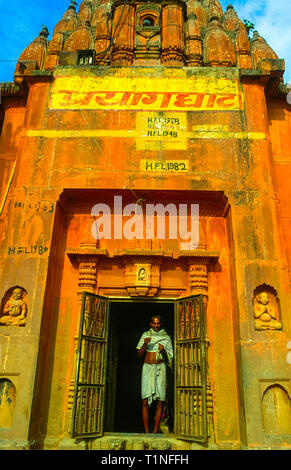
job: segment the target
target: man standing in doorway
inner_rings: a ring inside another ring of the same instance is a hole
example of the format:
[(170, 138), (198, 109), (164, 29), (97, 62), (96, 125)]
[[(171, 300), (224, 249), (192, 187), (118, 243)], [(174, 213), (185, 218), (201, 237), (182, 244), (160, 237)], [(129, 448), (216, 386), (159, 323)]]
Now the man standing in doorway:
[(145, 433), (149, 433), (149, 407), (154, 399), (157, 401), (156, 406), (156, 410), (153, 433), (157, 433), (159, 430), (161, 417), (166, 396), (166, 363), (171, 365), (173, 357), (173, 352), (172, 343), (170, 338), (164, 329), (161, 329), (161, 317), (158, 315), (151, 317), (150, 325), (150, 329), (144, 332), (137, 345), (139, 359), (144, 357), (144, 362), (142, 372), (141, 392), (142, 398), (142, 415)]

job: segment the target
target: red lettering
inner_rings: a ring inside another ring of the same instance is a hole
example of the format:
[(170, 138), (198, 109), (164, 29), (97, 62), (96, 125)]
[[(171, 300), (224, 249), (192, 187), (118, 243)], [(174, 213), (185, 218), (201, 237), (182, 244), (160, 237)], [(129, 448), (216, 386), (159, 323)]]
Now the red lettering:
[(192, 100), (192, 94), (178, 94), (178, 95), (175, 102), (174, 103), (175, 106), (180, 107), (193, 107), (200, 108), (202, 104), (205, 94), (202, 94), (198, 93), (194, 102)]
[[(227, 94), (224, 96), (222, 96), (217, 99), (217, 105), (221, 107), (226, 108), (230, 107), (234, 105), (234, 99), (236, 95), (234, 94)], [(228, 103), (226, 102), (230, 100), (230, 102)]]
[(206, 106), (206, 108), (213, 108), (213, 107), (215, 103), (216, 97), (218, 95), (214, 94), (210, 94), (212, 95), (209, 95)]
[(142, 96), (142, 93), (138, 92), (135, 92), (133, 96), (132, 100), (130, 104), (133, 105), (137, 105), (139, 102)]
[(140, 102), (146, 105), (148, 105), (152, 104), (156, 101), (157, 97), (157, 93), (153, 92), (146, 93), (140, 92), (135, 92), (132, 99), (130, 104), (131, 106), (135, 106), (139, 104)]
[(146, 95), (142, 98), (141, 102), (144, 104), (152, 104), (156, 101), (157, 97), (157, 93), (151, 92), (147, 93), (144, 94)]
[(120, 106), (122, 106), (127, 105), (127, 104), (132, 93), (130, 92), (124, 92), (121, 100), (120, 101)]
[(62, 93), (64, 94), (63, 99), (64, 101), (59, 103), (61, 106), (65, 106), (72, 105), (76, 104), (80, 102), (80, 98), (79, 97), (76, 101), (72, 100), (73, 93), (75, 93), (74, 91), (62, 90), (61, 90), (57, 93)]
[(94, 94), (94, 92), (89, 92), (87, 93), (86, 93), (84, 98), (80, 101), (80, 105), (84, 106), (87, 105), (88, 105), (92, 98)]
[(169, 104), (170, 100), (172, 96), (172, 93), (165, 93), (164, 92), (162, 101), (160, 107), (161, 108), (167, 108)]
[[(193, 102), (191, 100), (191, 95), (187, 94), (178, 94), (176, 99), (174, 103), (175, 106), (180, 107), (189, 107), (193, 106)], [(190, 104), (189, 102), (190, 99)]]
[(98, 96), (98, 94), (95, 98), (96, 103), (101, 106), (112, 106), (117, 104), (113, 102), (106, 102), (106, 100), (114, 98), (115, 94), (115, 92), (104, 92), (105, 96)]

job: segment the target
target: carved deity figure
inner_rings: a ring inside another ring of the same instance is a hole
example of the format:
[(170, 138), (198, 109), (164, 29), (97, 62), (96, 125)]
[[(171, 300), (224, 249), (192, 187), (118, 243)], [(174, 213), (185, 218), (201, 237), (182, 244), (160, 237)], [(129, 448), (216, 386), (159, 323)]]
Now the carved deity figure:
[(269, 294), (266, 292), (261, 292), (255, 297), (254, 302), (254, 306), (255, 328), (257, 330), (278, 330), (282, 328), (282, 324), (278, 321), (274, 306), (270, 303)]
[(138, 280), (141, 281), (145, 281), (147, 276), (146, 275), (146, 270), (143, 268), (142, 267), (139, 271), (138, 276)]
[(8, 300), (4, 306), (3, 311), (3, 316), (0, 317), (0, 324), (8, 326), (24, 326), (26, 322), (27, 309), (27, 305), (23, 298), (24, 292), (22, 288), (15, 288), (13, 291), (12, 297)]

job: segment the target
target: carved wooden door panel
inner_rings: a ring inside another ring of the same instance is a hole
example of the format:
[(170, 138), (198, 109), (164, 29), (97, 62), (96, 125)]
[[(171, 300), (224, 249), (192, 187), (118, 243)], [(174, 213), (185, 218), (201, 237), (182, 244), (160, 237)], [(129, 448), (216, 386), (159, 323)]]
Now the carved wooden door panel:
[(96, 437), (102, 435), (105, 392), (105, 382), (108, 326), (108, 308), (109, 302), (107, 298), (85, 292), (83, 295), (80, 324), (77, 363), (72, 425), (72, 437)]
[(206, 341), (205, 314), (203, 300), (203, 296), (190, 296), (190, 297), (179, 299), (175, 302), (175, 430), (177, 437), (188, 440), (206, 442), (207, 438), (206, 378)]

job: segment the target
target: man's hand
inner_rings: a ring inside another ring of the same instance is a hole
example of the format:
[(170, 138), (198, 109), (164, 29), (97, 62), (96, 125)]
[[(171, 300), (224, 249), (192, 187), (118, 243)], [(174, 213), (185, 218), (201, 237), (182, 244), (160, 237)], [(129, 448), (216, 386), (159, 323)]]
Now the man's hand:
[(151, 337), (148, 337), (144, 339), (144, 344), (148, 344), (151, 340)]
[(164, 346), (161, 344), (158, 344), (158, 348), (160, 352), (161, 351), (164, 349)]

